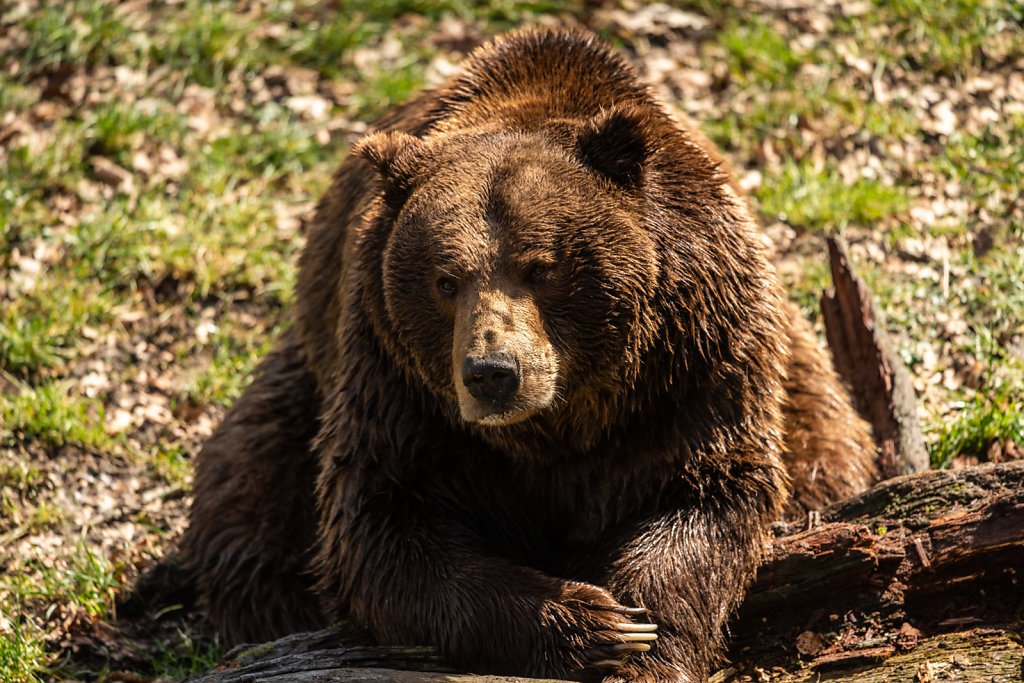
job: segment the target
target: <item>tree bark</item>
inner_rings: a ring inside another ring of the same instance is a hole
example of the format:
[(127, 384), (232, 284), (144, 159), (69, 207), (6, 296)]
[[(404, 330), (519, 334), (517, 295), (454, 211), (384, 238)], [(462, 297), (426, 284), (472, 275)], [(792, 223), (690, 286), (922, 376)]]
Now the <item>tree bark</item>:
[(879, 468), (884, 478), (928, 470), (929, 461), (916, 411), (917, 403), (909, 373), (896, 353), (885, 330), (883, 318), (864, 281), (853, 271), (845, 245), (836, 237), (828, 237), (828, 244), (833, 284), (822, 296), (821, 307), (826, 334), (836, 370), (850, 389), (854, 406), (872, 425), (875, 440), (880, 449)]
[(909, 651), (900, 653), (892, 646), (871, 647), (839, 656), (822, 657), (818, 664), (794, 671), (772, 668), (751, 667), (745, 670), (738, 667), (730, 667), (721, 670), (711, 677), (709, 683), (738, 683), (742, 681), (771, 681), (775, 683), (818, 683), (825, 681), (859, 683), (894, 683), (898, 682), (933, 683), (948, 681), (987, 683), (1011, 683), (1024, 679), (1022, 668), (1022, 649), (1018, 635), (1000, 630), (977, 629), (972, 631), (944, 634), (921, 640)]
[[(762, 568), (735, 621), (731, 658), (749, 668), (786, 667), (795, 660), (813, 667), (839, 668), (864, 667), (871, 656), (882, 660), (912, 651), (922, 638), (959, 631), (968, 642), (975, 635), (1019, 630), (1024, 617), (1024, 586), (1019, 585), (1018, 568), (1024, 568), (1024, 461), (959, 470), (926, 472), (885, 481), (862, 495), (827, 508), (815, 527), (801, 530), (792, 525), (780, 525), (771, 556)], [(1016, 645), (1018, 671), (1021, 648)]]
[[(824, 679), (839, 681), (952, 680), (1018, 681), (1022, 675), (1022, 649), (1018, 632), (1024, 622), (1024, 586), (1019, 584), (1018, 569), (1024, 567), (1024, 461), (952, 471), (926, 472), (885, 481), (861, 495), (825, 509), (813, 526), (779, 523), (772, 551), (734, 622), (730, 665), (712, 677), (716, 683), (774, 680), (787, 683)], [(194, 683), (240, 683), (244, 681), (392, 681), (399, 683), (445, 680), (472, 683), (507, 683), (517, 678), (458, 675), (429, 648), (383, 648), (357, 645), (359, 634), (340, 629), (295, 635), (269, 644), (233, 650), (219, 669), (188, 680)]]

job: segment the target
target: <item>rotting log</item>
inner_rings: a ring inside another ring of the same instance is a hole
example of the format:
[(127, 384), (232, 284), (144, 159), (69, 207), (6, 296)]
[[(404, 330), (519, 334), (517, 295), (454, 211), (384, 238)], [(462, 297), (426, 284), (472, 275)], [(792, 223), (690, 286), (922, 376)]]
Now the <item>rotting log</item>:
[(750, 667), (789, 666), (795, 660), (809, 666), (846, 669), (865, 666), (864, 657), (884, 659), (913, 650), (920, 639), (947, 633), (994, 629), (1013, 635), (1024, 625), (1024, 586), (1019, 573), (1024, 571), (1024, 460), (1006, 464), (902, 476), (882, 483), (859, 496), (826, 508), (815, 526), (801, 530), (795, 524), (779, 525), (773, 549), (735, 620), (731, 658)]
[(363, 681), (375, 683), (419, 683), (446, 681), (450, 683), (513, 683), (522, 679), (542, 683), (545, 679), (529, 679), (461, 673), (444, 663), (432, 647), (389, 647), (355, 644), (359, 636), (342, 626), (320, 631), (295, 634), (261, 645), (244, 645), (235, 648), (226, 655), (222, 664), (213, 671), (188, 679), (188, 683), (245, 683), (256, 681), (302, 683), (341, 681)]
[[(1022, 650), (1018, 633), (1024, 623), (1024, 590), (1017, 570), (1024, 571), (1024, 461), (951, 471), (926, 472), (887, 480), (861, 495), (825, 509), (813, 527), (778, 523), (773, 548), (733, 625), (732, 665), (716, 674), (714, 681), (894, 680), (1002, 680), (1022, 675)], [(384, 648), (353, 645), (353, 634), (335, 630), (296, 635), (265, 645), (233, 650), (219, 669), (189, 680), (193, 683), (240, 683), (250, 681), (464, 681), (468, 683), (498, 683), (517, 679), (457, 674), (427, 648)]]
[(880, 449), (879, 460), (881, 474), (885, 478), (928, 470), (929, 461), (916, 411), (917, 404), (910, 375), (897, 354), (885, 330), (881, 314), (865, 283), (853, 270), (845, 245), (837, 238), (829, 237), (828, 245), (833, 286), (822, 294), (821, 308), (826, 335), (836, 370), (850, 388), (853, 405), (872, 425), (875, 440)]
[(942, 681), (956, 681), (964, 683), (1012, 683), (1024, 680), (1022, 669), (1022, 647), (1016, 634), (1000, 630), (978, 629), (972, 631), (943, 634), (918, 641), (915, 648), (898, 654), (892, 646), (868, 648), (839, 656), (821, 658), (821, 662), (792, 672), (775, 668), (752, 668), (745, 672), (736, 667), (723, 669), (710, 678), (710, 683), (733, 683), (768, 680), (778, 683), (821, 683), (827, 681), (858, 683), (894, 683), (898, 682), (935, 683)]

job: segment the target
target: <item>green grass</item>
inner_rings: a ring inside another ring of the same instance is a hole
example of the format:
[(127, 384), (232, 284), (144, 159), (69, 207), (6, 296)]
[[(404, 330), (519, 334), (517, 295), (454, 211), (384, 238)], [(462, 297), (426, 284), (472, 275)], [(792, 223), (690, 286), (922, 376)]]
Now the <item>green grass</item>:
[(40, 680), (45, 670), (46, 657), (42, 635), (38, 629), (33, 627), (22, 620), (20, 605), (12, 602), (8, 604), (4, 600), (3, 608), (10, 608), (10, 612), (0, 612), (0, 680), (12, 683), (34, 683)]
[(122, 565), (99, 556), (81, 540), (66, 566), (55, 567), (52, 561), (39, 557), (26, 560), (16, 571), (0, 579), (0, 670), (0, 680), (29, 682), (46, 679), (51, 672), (43, 641), (44, 625), (62, 605), (82, 609), (90, 616), (105, 618), (111, 614), (114, 598), (123, 588), (121, 581)]
[[(1019, 3), (988, 0), (874, 0), (879, 14), (884, 15), (891, 29), (884, 38), (894, 47), (896, 59), (914, 68), (926, 68), (938, 73), (961, 74), (981, 64), (989, 55), (993, 47), (992, 41), (998, 32), (1014, 22), (1019, 26), (1024, 15), (1024, 10)], [(1019, 54), (1024, 47), (1018, 44), (1009, 48)]]
[(833, 164), (817, 170), (813, 163), (789, 161), (785, 162), (779, 172), (768, 176), (756, 196), (761, 201), (761, 212), (796, 227), (806, 228), (818, 232), (840, 232), (852, 223), (867, 226), (905, 211), (908, 203), (905, 193), (876, 179), (861, 177), (852, 182), (845, 181)]
[(177, 487), (185, 488), (191, 481), (192, 463), (189, 452), (180, 444), (167, 443), (153, 448), (149, 456), (149, 460), (156, 475), (166, 484)]
[(112, 609), (114, 599), (122, 587), (119, 577), (124, 568), (117, 563), (113, 563), (95, 553), (83, 543), (76, 555), (72, 557), (71, 564), (67, 570), (55, 576), (51, 574), (44, 574), (49, 580), (44, 585), (43, 597), (55, 602), (70, 602), (83, 606), (91, 616), (106, 616)]
[(747, 83), (756, 84), (766, 92), (792, 89), (796, 75), (809, 56), (805, 50), (795, 47), (762, 17), (733, 17), (724, 28), (721, 35), (721, 43), (727, 52), (731, 77)]
[(218, 664), (225, 653), (224, 649), (192, 632), (184, 624), (178, 633), (179, 643), (174, 647), (168, 647), (162, 643), (158, 643), (160, 652), (157, 656), (149, 658), (151, 669), (175, 681), (182, 680), (197, 673), (210, 670)]
[(116, 6), (101, 0), (70, 0), (63, 3), (45, 4), (43, 8), (25, 17), (23, 27), (34, 38), (23, 54), (21, 65), (25, 70), (44, 70), (61, 66), (90, 65), (88, 64), (134, 62), (140, 58), (137, 36), (117, 15)]
[[(244, 329), (226, 322), (222, 324), (211, 334), (208, 343), (214, 350), (210, 363), (189, 375), (181, 389), (181, 398), (195, 405), (201, 405), (212, 397), (214, 402), (227, 408), (231, 397), (237, 396), (248, 383), (250, 375), (256, 364), (271, 349), (277, 334), (276, 330), (268, 330), (261, 335), (253, 335)], [(198, 348), (185, 346), (178, 351), (183, 364), (189, 355), (198, 352)], [(231, 369), (226, 373), (225, 368)]]
[(70, 381), (48, 381), (33, 387), (23, 386), (17, 394), (5, 396), (0, 402), (0, 446), (10, 447), (17, 443), (33, 442), (52, 447), (59, 447), (72, 443), (89, 448), (102, 449), (110, 444), (111, 439), (103, 430), (104, 404), (99, 398), (93, 399), (75, 395)]
[(938, 469), (948, 467), (954, 458), (960, 456), (975, 458), (982, 462), (988, 460), (988, 451), (995, 441), (1001, 443), (1008, 439), (1013, 439), (1019, 444), (1024, 444), (1024, 393), (1004, 385), (992, 388), (983, 393), (978, 393), (973, 399), (963, 404), (959, 417), (939, 430), (938, 439), (928, 448), (932, 467)]

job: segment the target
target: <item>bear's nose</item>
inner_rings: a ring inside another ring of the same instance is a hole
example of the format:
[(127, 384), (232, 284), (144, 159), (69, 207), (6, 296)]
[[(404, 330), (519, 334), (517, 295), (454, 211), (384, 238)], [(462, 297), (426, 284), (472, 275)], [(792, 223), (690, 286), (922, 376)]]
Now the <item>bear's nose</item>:
[(469, 392), (474, 398), (488, 400), (502, 407), (507, 400), (517, 392), (520, 382), (520, 373), (518, 363), (509, 354), (501, 353), (482, 356), (470, 356), (465, 359), (463, 370), (463, 382)]

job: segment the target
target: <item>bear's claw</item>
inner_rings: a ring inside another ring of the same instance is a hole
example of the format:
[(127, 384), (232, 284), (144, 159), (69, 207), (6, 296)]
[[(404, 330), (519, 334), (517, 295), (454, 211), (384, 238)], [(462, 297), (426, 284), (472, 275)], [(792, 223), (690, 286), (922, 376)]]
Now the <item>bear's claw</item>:
[(607, 668), (613, 668), (618, 669), (624, 666), (624, 661), (620, 660), (607, 659), (601, 660), (594, 663), (594, 667)]
[[(657, 640), (658, 636), (655, 632), (658, 628), (657, 624), (625, 622), (612, 625), (616, 632), (614, 638), (620, 642), (606, 644), (602, 647), (590, 651), (588, 659), (593, 659), (588, 666), (599, 669), (611, 669), (618, 670), (625, 666), (628, 657), (633, 654), (646, 652), (651, 650), (651, 642)], [(619, 607), (608, 610), (622, 614), (637, 615), (647, 612), (642, 608), (634, 608)]]
[(643, 607), (634, 607), (618, 606), (616, 607), (607, 608), (607, 611), (631, 616), (645, 614), (648, 610)]
[(646, 643), (622, 643), (613, 646), (612, 649), (617, 653), (645, 652), (650, 650), (651, 646)]
[(623, 641), (630, 642), (653, 641), (659, 637), (654, 633), (623, 633), (621, 637)]

